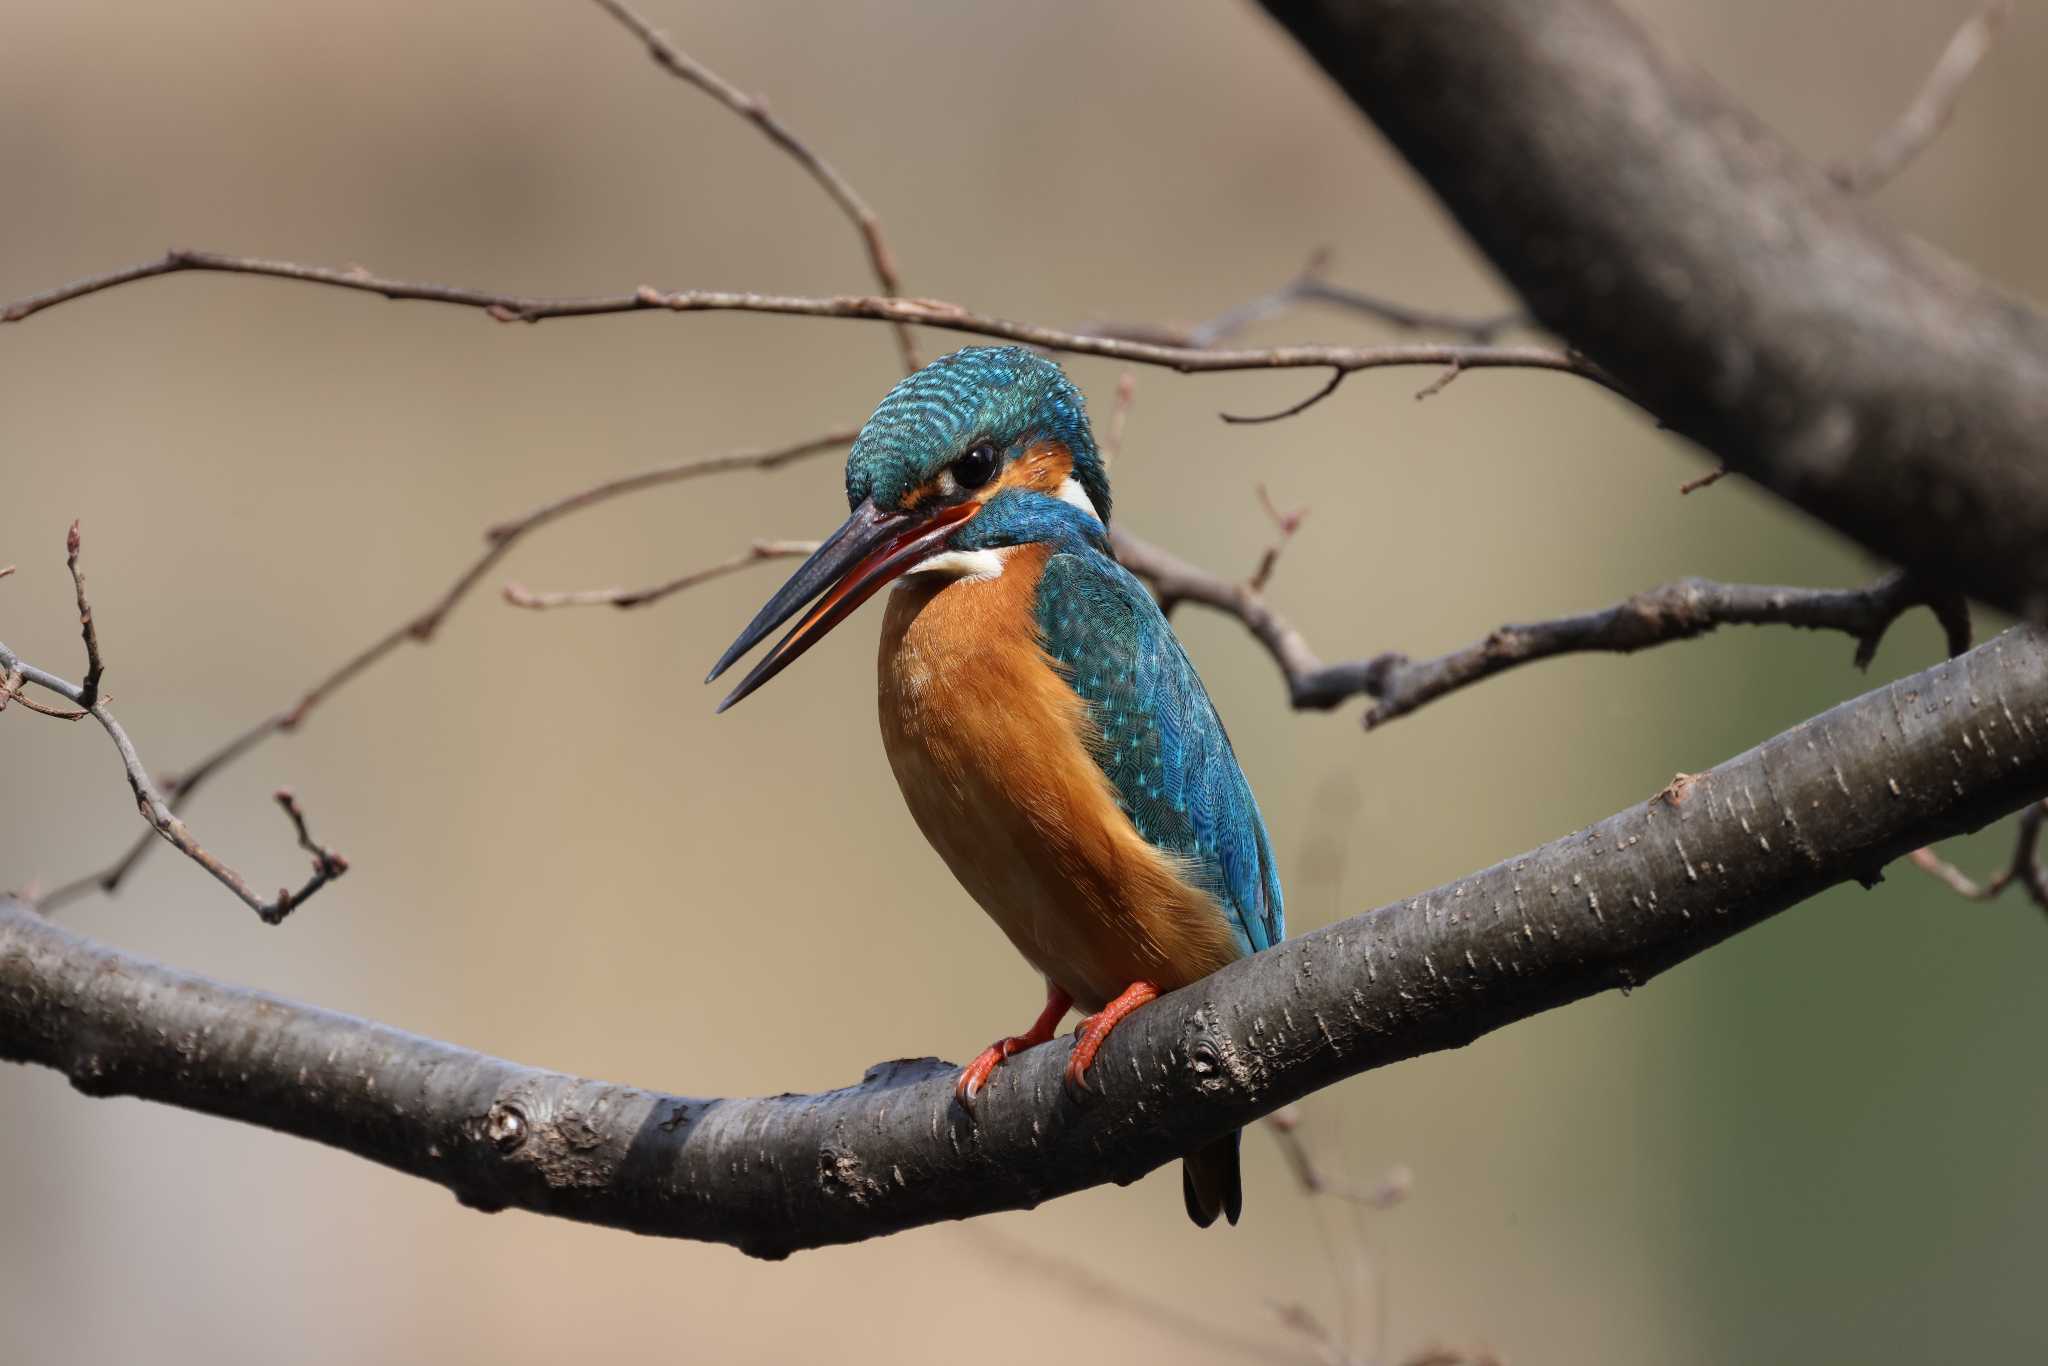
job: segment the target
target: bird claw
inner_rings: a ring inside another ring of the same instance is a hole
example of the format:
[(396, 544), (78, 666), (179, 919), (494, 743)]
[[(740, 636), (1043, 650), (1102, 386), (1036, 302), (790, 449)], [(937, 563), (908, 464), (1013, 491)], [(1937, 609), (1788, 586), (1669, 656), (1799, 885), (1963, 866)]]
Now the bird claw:
[(1134, 982), (1100, 1011), (1086, 1018), (1080, 1027), (1064, 1071), (1064, 1085), (1071, 1099), (1079, 1101), (1087, 1098), (1091, 1091), (1086, 1082), (1086, 1075), (1102, 1045), (1121, 1022), (1140, 1007), (1156, 999), (1160, 994), (1157, 986), (1144, 982)]
[(1065, 991), (1049, 986), (1047, 1002), (1038, 1019), (1027, 1033), (998, 1040), (980, 1053), (963, 1069), (956, 1083), (955, 1100), (972, 1117), (981, 1092), (988, 1083), (996, 1067), (1015, 1054), (1051, 1040), (1060, 1020), (1071, 1007), (1071, 999)]
[(956, 1082), (955, 1099), (968, 1114), (973, 1115), (979, 1096), (986, 1086), (995, 1068), (1025, 1042), (1020, 1036), (1013, 1036), (991, 1045), (975, 1057), (962, 1071)]

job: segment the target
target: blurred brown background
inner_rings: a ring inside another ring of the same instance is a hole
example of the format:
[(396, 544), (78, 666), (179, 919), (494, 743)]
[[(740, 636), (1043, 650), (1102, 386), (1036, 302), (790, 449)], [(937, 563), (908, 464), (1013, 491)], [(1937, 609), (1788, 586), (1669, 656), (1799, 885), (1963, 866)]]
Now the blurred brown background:
[[(1297, 1349), (1273, 1306), (1298, 1301), (1369, 1350), (1486, 1343), (1518, 1363), (2026, 1359), (2043, 1354), (2048, 924), (2024, 905), (1966, 905), (1901, 866), (1877, 892), (1837, 891), (1656, 981), (1337, 1088), (1305, 1107), (1310, 1141), (1355, 1181), (1411, 1166), (1413, 1197), (1368, 1223), (1378, 1291), (1348, 1286), (1345, 1216), (1296, 1192), (1266, 1134), (1249, 1137), (1246, 1224), (1203, 1236), (1185, 1222), (1173, 1173), (1005, 1217), (760, 1265), (729, 1251), (460, 1209), (444, 1192), (312, 1145), (132, 1101), (86, 1101), (48, 1071), (0, 1072), (0, 1357), (15, 1363), (671, 1360), (1044, 1361), (1048, 1353), (1243, 1360), (1224, 1327)], [(872, 612), (749, 706), (714, 720), (703, 669), (771, 587), (771, 568), (637, 612), (522, 614), (481, 593), (427, 650), (407, 650), (209, 790), (190, 813), (201, 836), (267, 887), (303, 871), (266, 794), (288, 781), (356, 870), (279, 930), (266, 930), (186, 861), (160, 851), (117, 899), (73, 907), (66, 922), (174, 963), (539, 1064), (704, 1095), (832, 1087), (897, 1054), (965, 1056), (1036, 1009), (1036, 982), (924, 846), (896, 798), (872, 722)], [(115, 700), (153, 766), (170, 770), (270, 708), (438, 592), (493, 522), (604, 474), (858, 421), (894, 377), (891, 338), (871, 323), (648, 315), (503, 328), (469, 313), (245, 279), (189, 276), (131, 286), (0, 331), (0, 563), (0, 637), (44, 665), (79, 671), (60, 542), (80, 516)], [(656, 71), (628, 36), (586, 4), (194, 4), (0, 5), (0, 298), (191, 245), (544, 293), (686, 286), (865, 292), (854, 239), (801, 173), (732, 115)], [(650, 17), (817, 142), (882, 212), (911, 290), (1033, 320), (1199, 320), (1276, 284), (1327, 243), (1340, 281), (1433, 306), (1493, 310), (1502, 290), (1402, 165), (1247, 4), (770, 5), (647, 0)], [(1844, 543), (1736, 482), (1680, 499), (1703, 462), (1591, 387), (1560, 377), (1485, 372), (1417, 404), (1427, 372), (1365, 374), (1298, 421), (1229, 428), (1214, 413), (1285, 405), (1320, 378), (1144, 374), (1115, 481), (1130, 526), (1218, 569), (1248, 568), (1270, 534), (1253, 489), (1313, 509), (1271, 590), (1327, 656), (1450, 648), (1505, 620), (1588, 608), (1682, 573), (1792, 583), (1858, 583), (1874, 572)], [(1188, 610), (1178, 623), (1234, 734), (1281, 850), (1297, 930), (1421, 889), (1579, 826), (1866, 687), (1842, 638), (1739, 631), (1641, 656), (1543, 664), (1362, 736), (1356, 714), (1289, 714), (1269, 663), (1236, 626)], [(1853, 152), (1898, 112), (1968, 6), (1959, 0), (1660, 0), (1637, 7), (1813, 157)], [(1896, 219), (2030, 298), (2048, 297), (2040, 152), (2048, 15), (2026, 4), (1938, 144), (1882, 195)], [(814, 536), (843, 515), (832, 456), (776, 474), (688, 484), (588, 513), (532, 540), (499, 576), (553, 587), (652, 580), (732, 554), (754, 535)], [(138, 826), (102, 735), (12, 713), (0, 719), (0, 883), (64, 879), (107, 859)], [(1022, 1246), (1180, 1308), (1194, 1339), (1016, 1261)], [(1937, 632), (1915, 616), (1886, 643), (1876, 677), (1929, 663)], [(1266, 324), (1265, 340), (1371, 338), (1369, 326), (1321, 313)], [(1079, 360), (1074, 375), (1106, 412), (1117, 368)], [(2003, 836), (1952, 851), (1988, 868)]]

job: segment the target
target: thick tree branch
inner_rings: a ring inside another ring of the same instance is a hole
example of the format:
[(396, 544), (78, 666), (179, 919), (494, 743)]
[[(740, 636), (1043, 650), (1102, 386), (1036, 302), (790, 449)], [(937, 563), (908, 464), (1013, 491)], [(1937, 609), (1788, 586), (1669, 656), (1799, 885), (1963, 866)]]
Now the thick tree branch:
[(1580, 832), (1445, 886), (1283, 943), (1139, 1011), (1104, 1047), (1087, 1102), (1062, 1097), (1064, 1039), (1014, 1058), (969, 1120), (952, 1102), (952, 1067), (929, 1059), (881, 1064), (853, 1087), (817, 1095), (718, 1100), (674, 1096), (528, 1068), (371, 1023), (175, 971), (81, 937), (13, 902), (0, 902), (0, 1057), (57, 1068), (87, 1095), (136, 1095), (302, 1135), (444, 1185), (477, 1208), (515, 1207), (648, 1233), (721, 1241), (764, 1257), (1037, 1202), (1107, 1181), (1126, 1181), (1310, 1092), (1372, 1067), (1469, 1042), (1493, 1029), (1612, 987), (1630, 987), (1785, 908), (1845, 880), (1873, 881), (1890, 859), (2048, 796), (2048, 633), (2020, 627), (1965, 655), (1841, 705), (1700, 776)]
[(1795, 154), (1697, 70), (1654, 44), (1608, 0), (1433, 0), (1264, 0), (1267, 7), (1412, 164), (1548, 328), (1571, 341), (1644, 407), (1742, 473), (1896, 562), (2022, 615), (2048, 620), (2048, 319), (1924, 244), (1905, 237)]

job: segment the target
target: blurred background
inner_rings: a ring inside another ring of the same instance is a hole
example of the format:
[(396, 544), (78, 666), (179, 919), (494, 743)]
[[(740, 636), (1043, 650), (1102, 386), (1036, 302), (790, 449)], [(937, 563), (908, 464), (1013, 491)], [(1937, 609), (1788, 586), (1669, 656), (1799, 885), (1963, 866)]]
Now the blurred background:
[[(1656, 980), (1334, 1088), (1304, 1106), (1304, 1134), (1331, 1171), (1367, 1186), (1405, 1165), (1414, 1183), (1400, 1207), (1363, 1217), (1298, 1191), (1268, 1133), (1248, 1137), (1245, 1224), (1202, 1235), (1185, 1222), (1174, 1170), (1016, 1214), (762, 1264), (725, 1250), (459, 1208), (444, 1191), (310, 1144), (130, 1100), (87, 1101), (47, 1070), (0, 1071), (0, 1357), (20, 1363), (624, 1359), (1042, 1362), (1050, 1352), (1227, 1361), (1315, 1352), (1278, 1311), (1300, 1305), (1363, 1354), (1484, 1345), (1518, 1363), (2037, 1359), (2043, 1354), (2048, 922), (2026, 904), (1970, 905), (1901, 865), (1877, 891), (1837, 890)], [(872, 720), (872, 610), (752, 704), (719, 719), (698, 680), (781, 568), (734, 576), (642, 612), (512, 610), (496, 589), (649, 582), (842, 517), (836, 454), (775, 473), (684, 484), (590, 511), (533, 537), (425, 649), (408, 648), (212, 785), (187, 813), (201, 837), (265, 888), (304, 874), (268, 792), (288, 782), (355, 870), (275, 931), (168, 850), (64, 923), (175, 964), (540, 1065), (701, 1095), (829, 1088), (895, 1055), (966, 1056), (1037, 1009), (1037, 982), (924, 846), (895, 793)], [(176, 770), (432, 600), (479, 548), (481, 528), (607, 474), (857, 423), (896, 376), (892, 337), (877, 324), (735, 316), (636, 316), (499, 327), (469, 312), (241, 278), (185, 276), (124, 287), (0, 330), (1, 638), (44, 666), (80, 672), (61, 541), (78, 516), (117, 708), (154, 768)], [(190, 245), (544, 294), (697, 287), (828, 293), (871, 288), (854, 236), (804, 175), (735, 116), (654, 69), (636, 42), (588, 4), (268, 3), (0, 5), (0, 299)], [(1196, 322), (1281, 283), (1325, 245), (1336, 281), (1427, 306), (1489, 312), (1507, 297), (1413, 176), (1249, 4), (816, 5), (644, 0), (656, 23), (811, 139), (881, 212), (910, 291), (1031, 320)], [(1679, 575), (1832, 586), (1877, 572), (1843, 541), (1735, 480), (1680, 498), (1706, 462), (1591, 386), (1545, 374), (1478, 373), (1419, 403), (1429, 372), (1367, 373), (1295, 421), (1231, 428), (1215, 413), (1284, 407), (1321, 377), (1142, 374), (1114, 480), (1129, 527), (1217, 570), (1247, 573), (1272, 533), (1255, 491), (1310, 510), (1269, 591), (1327, 657), (1450, 649), (1502, 622), (1590, 608)], [(1644, 655), (1542, 663), (1364, 735), (1358, 713), (1290, 714), (1273, 667), (1237, 625), (1188, 609), (1179, 618), (1275, 831), (1298, 931), (1425, 888), (1578, 827), (1940, 653), (1924, 613), (1898, 626), (1865, 679), (1845, 638), (1742, 629)], [(1645, 0), (1634, 7), (1816, 159), (1856, 152), (1898, 113), (1970, 5), (1962, 0)], [(2024, 4), (1944, 135), (1881, 196), (1892, 218), (2029, 298), (2048, 296), (2048, 191), (2038, 167), (2048, 15)], [(0, 885), (61, 881), (107, 862), (139, 827), (105, 737), (13, 711), (0, 720)], [(1367, 323), (1313, 312), (1266, 323), (1252, 340), (1372, 340)], [(1070, 369), (1104, 414), (1119, 370), (1081, 359)], [(2010, 847), (2002, 830), (1948, 850), (1984, 872)], [(967, 339), (923, 333), (927, 357)]]

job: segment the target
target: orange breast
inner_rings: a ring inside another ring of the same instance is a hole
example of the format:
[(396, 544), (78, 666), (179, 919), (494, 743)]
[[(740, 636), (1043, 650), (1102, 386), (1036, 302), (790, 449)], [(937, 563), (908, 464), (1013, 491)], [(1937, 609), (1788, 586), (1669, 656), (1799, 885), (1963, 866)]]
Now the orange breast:
[(1083, 705), (1038, 644), (1032, 607), (1036, 582), (1050, 551), (1043, 546), (1012, 549), (1002, 574), (988, 579), (911, 575), (890, 593), (879, 651), (879, 704), (884, 746), (914, 820), (961, 883), (1040, 973), (1092, 1012), (1139, 979), (1169, 990), (1206, 975), (1238, 955), (1221, 908), (1186, 878), (1175, 860), (1148, 844), (1117, 805), (1111, 787), (1086, 747), (1093, 730)]

